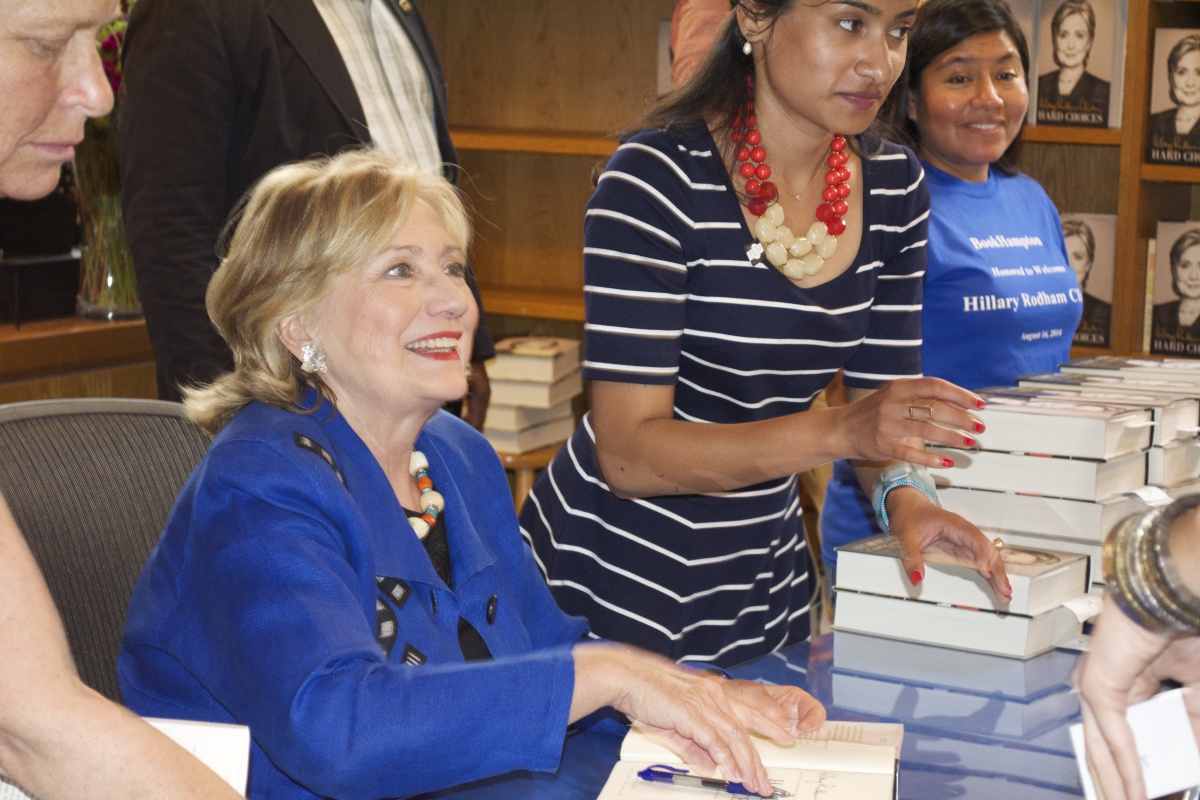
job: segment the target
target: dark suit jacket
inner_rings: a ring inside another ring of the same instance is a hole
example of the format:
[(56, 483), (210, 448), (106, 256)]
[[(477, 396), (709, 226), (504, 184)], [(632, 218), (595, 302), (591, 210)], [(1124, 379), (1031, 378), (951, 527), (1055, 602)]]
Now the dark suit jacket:
[[(160, 396), (178, 399), (178, 381), (205, 382), (233, 367), (229, 350), (211, 325), (204, 307), (204, 292), (217, 263), (217, 242), (227, 217), (243, 194), (266, 172), (279, 165), (370, 141), (363, 110), (337, 46), (311, 0), (139, 0), (132, 12), (126, 42), (119, 124), (123, 209), (144, 312), (157, 362)], [(415, 8), (402, 12), (395, 0), (388, 1), (425, 63), (435, 99), (437, 136), (449, 180), (457, 180), (456, 154), (449, 136), (444, 78), (424, 24)], [(489, 358), (495, 351), (482, 313), (473, 358)]]

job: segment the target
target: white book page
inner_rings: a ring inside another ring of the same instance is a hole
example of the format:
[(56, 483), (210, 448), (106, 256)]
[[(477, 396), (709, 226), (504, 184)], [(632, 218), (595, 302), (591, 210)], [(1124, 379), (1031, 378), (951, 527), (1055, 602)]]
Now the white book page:
[(5, 776), (0, 775), (0, 800), (36, 800), (36, 798), (20, 789)]
[(241, 725), (153, 718), (144, 718), (147, 722), (169, 737), (216, 773), (244, 797), (247, 787), (250, 741), (249, 727)]
[[(760, 737), (751, 737), (767, 769), (785, 767), (814, 770), (833, 770), (880, 774), (891, 776), (894, 772), (903, 725), (884, 725), (884, 731), (871, 730), (877, 726), (866, 723), (827, 723), (787, 748)], [(636, 723), (626, 735), (621, 750), (622, 761), (646, 764), (684, 764), (683, 758)], [(850, 737), (849, 741), (835, 740), (836, 735)], [(871, 738), (882, 739), (881, 745), (869, 742)]]
[[(785, 790), (798, 800), (891, 800), (894, 796), (894, 776), (890, 774), (849, 773), (832, 770), (820, 770), (773, 768), (768, 771), (771, 783), (779, 789)], [(683, 793), (690, 800), (729, 800), (734, 796), (721, 791), (679, 787), (660, 783), (652, 783), (638, 778), (637, 771), (647, 765), (635, 762), (618, 762), (597, 800), (680, 800)]]

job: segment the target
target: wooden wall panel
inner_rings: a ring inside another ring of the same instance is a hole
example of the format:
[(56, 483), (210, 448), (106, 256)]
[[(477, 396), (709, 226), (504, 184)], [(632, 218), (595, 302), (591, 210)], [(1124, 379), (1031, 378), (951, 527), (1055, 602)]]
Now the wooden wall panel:
[(483, 286), (502, 287), (519, 286), (533, 290), (582, 292), (582, 260), (584, 207), (593, 189), (591, 174), (598, 160), (587, 156), (548, 156), (531, 154), (468, 151), (461, 154), (464, 171), (463, 186), (472, 207), (476, 233), (473, 253), (478, 282)]
[(152, 360), (140, 363), (109, 368), (68, 373), (33, 379), (0, 383), (0, 403), (6, 403), (33, 400), (81, 397), (113, 397), (153, 399), (157, 397), (155, 366)]
[(1082, 213), (1113, 214), (1117, 213), (1118, 195), (1119, 148), (1110, 146), (1063, 144), (1024, 143), (1020, 160), (1020, 168), (1043, 186), (1061, 213)]
[(466, 126), (608, 132), (631, 124), (647, 102), (654, 98), (656, 85), (658, 21), (670, 19), (675, 0), (439, 0), (421, 5), (447, 77), (451, 124)]

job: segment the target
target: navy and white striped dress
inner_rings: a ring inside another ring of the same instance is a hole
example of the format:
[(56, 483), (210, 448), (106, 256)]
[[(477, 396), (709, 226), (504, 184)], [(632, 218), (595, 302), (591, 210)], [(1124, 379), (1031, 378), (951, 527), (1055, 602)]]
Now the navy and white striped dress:
[[(908, 150), (889, 145), (863, 163), (864, 235), (855, 263), (840, 277), (812, 289), (799, 288), (774, 267), (751, 265), (745, 250), (753, 241), (709, 130), (698, 126), (681, 132), (643, 131), (621, 146), (609, 162), (588, 205), (585, 224), (585, 376), (591, 379), (674, 386), (674, 417), (707, 425), (755, 421), (803, 411), (843, 366), (847, 385), (865, 387), (920, 374), (920, 304), (929, 198), (920, 164)], [(671, 657), (731, 665), (808, 637), (811, 584), (796, 476), (719, 494), (621, 500), (611, 494), (598, 467), (590, 414), (537, 482), (521, 514), (522, 529), (560, 605), (569, 613), (586, 615), (596, 636), (635, 644)]]

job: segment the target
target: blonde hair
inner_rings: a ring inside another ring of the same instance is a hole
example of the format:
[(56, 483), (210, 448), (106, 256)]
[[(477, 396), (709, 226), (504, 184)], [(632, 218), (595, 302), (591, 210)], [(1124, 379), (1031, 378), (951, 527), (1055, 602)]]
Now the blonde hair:
[(226, 229), (226, 235), (236, 225), (225, 256), (206, 290), (206, 307), (214, 325), (233, 351), (234, 369), (207, 385), (183, 390), (188, 417), (213, 434), (246, 405), (255, 400), (280, 408), (294, 408), (309, 386), (332, 400), (332, 393), (317, 374), (305, 373), (277, 335), (277, 326), (285, 317), (310, 311), (326, 296), (335, 277), (365, 262), (386, 248), (406, 221), (415, 200), (422, 200), (434, 210), (454, 244), (466, 251), (470, 240), (470, 225), (457, 190), (442, 177), (419, 171), (415, 166), (373, 150), (358, 149), (327, 157), (282, 166), (265, 175), (244, 199)]

